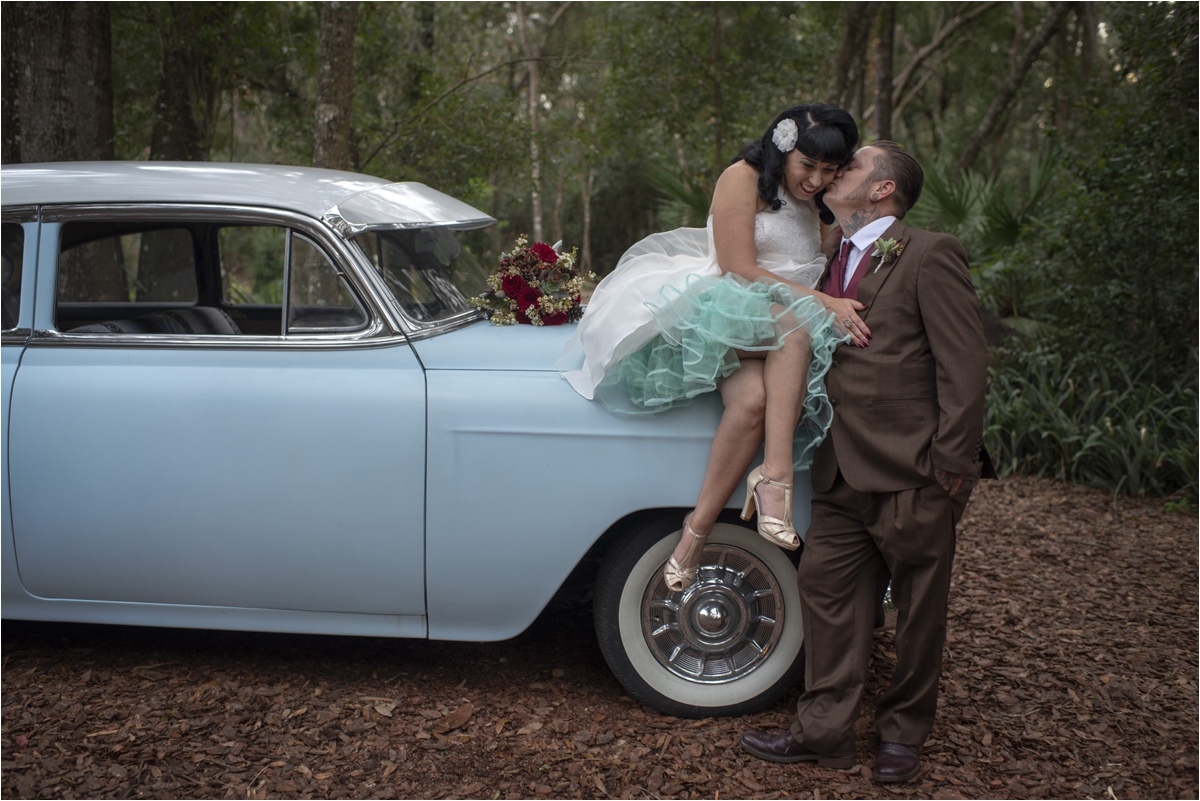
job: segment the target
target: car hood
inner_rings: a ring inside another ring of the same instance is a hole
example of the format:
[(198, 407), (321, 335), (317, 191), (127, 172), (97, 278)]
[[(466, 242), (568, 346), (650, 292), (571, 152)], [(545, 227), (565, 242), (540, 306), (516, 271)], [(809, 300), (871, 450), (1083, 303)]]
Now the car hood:
[(540, 326), (524, 325), (496, 326), (482, 320), (470, 326), (413, 342), (413, 347), (426, 370), (557, 371), (555, 364), (567, 341), (577, 328), (577, 324), (554, 326)]

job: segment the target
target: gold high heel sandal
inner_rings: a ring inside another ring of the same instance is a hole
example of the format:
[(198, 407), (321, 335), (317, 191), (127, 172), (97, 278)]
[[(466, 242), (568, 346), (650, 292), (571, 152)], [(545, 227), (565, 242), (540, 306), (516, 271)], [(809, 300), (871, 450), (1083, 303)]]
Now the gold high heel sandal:
[(709, 535), (699, 536), (690, 528), (690, 515), (684, 520), (681, 535), (691, 535), (692, 539), (685, 553), (684, 560), (680, 563), (672, 556), (664, 569), (664, 579), (668, 588), (674, 592), (679, 592), (691, 585), (695, 580), (700, 556)]
[(764, 476), (761, 465), (751, 472), (747, 479), (747, 496), (741, 515), (742, 520), (749, 520), (756, 509), (761, 510), (761, 503), (757, 497), (757, 489), (762, 483), (785, 490), (785, 510), (783, 519), (764, 515), (759, 511), (757, 525), (758, 533), (767, 540), (788, 551), (793, 551), (799, 548), (800, 542), (792, 521), (792, 494), (793, 484), (775, 481)]

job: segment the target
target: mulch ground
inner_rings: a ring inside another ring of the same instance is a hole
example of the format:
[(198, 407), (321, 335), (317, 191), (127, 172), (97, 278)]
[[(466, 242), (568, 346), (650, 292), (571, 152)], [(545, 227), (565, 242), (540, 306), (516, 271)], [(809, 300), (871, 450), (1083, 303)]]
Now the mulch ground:
[[(961, 528), (940, 712), (918, 779), (903, 785), (875, 786), (868, 770), (877, 745), (868, 707), (859, 723), (859, 766), (848, 771), (767, 764), (742, 753), (735, 743), (745, 727), (781, 728), (790, 722), (795, 696), (762, 714), (738, 719), (683, 721), (662, 715), (629, 699), (606, 670), (591, 633), (589, 609), (581, 601), (560, 601), (519, 639), (493, 644), (442, 643), (5, 622), (3, 629), (1, 792), (5, 798), (444, 798), (1198, 798), (1197, 516), (1163, 511), (1161, 502), (1142, 502), (1043, 481), (1010, 478), (978, 489)], [(870, 694), (880, 692), (894, 663), (892, 632), (878, 631)]]

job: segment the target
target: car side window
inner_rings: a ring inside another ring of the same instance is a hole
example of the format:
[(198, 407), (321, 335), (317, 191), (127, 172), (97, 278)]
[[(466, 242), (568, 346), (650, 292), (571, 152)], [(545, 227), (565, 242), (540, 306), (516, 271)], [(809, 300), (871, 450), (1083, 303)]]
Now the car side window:
[(368, 324), (367, 314), (341, 273), (323, 250), (308, 238), (290, 229), (272, 226), (223, 226), (217, 232), (223, 302), (231, 307), (233, 316), (262, 319), (268, 310), (273, 311), (276, 329), (278, 333), (285, 281), (290, 283), (287, 300), (288, 333), (313, 333), (357, 330)]
[(288, 319), (288, 332), (317, 332), (323, 330), (353, 330), (367, 325), (367, 315), (350, 290), (344, 277), (317, 246), (304, 236), (293, 233), (290, 254)]
[(119, 334), (269, 336), (356, 331), (368, 326), (369, 316), (333, 260), (314, 240), (287, 226), (208, 220), (100, 220), (94, 218), (65, 222), (60, 236), (54, 324), (61, 330), (75, 334)]
[(16, 328), (19, 318), (24, 242), (24, 229), (17, 223), (2, 223), (2, 252), (3, 270), (0, 291), (2, 295), (2, 330), (8, 331)]
[(221, 226), (217, 232), (218, 249), (223, 303), (232, 306), (282, 306), (287, 229), (277, 226), (255, 225)]
[[(61, 330), (82, 333), (193, 333), (186, 330), (155, 330), (155, 323), (164, 322), (160, 314), (170, 310), (195, 306), (199, 300), (197, 261), (199, 250), (195, 231), (179, 225), (115, 222), (89, 220), (65, 223), (61, 231), (56, 279), (55, 326)], [(132, 321), (159, 312), (161, 317), (148, 320)]]
[(57, 276), (57, 295), (60, 302), (98, 302), (131, 303), (166, 302), (195, 303), (197, 299), (195, 256), (192, 234), (184, 228), (171, 228), (126, 232), (97, 232), (94, 224), (78, 223), (65, 226)]

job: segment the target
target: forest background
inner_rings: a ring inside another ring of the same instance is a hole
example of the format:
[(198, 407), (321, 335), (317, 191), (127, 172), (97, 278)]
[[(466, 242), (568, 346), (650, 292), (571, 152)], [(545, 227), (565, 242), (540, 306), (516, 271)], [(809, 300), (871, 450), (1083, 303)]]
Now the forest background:
[(3, 163), (99, 159), (156, 159), (311, 164), (427, 183), (496, 216), (493, 258), (520, 234), (579, 247), (583, 264), (603, 276), (628, 246), (652, 231), (704, 223), (711, 189), (720, 171), (788, 105), (816, 100), (850, 109), (868, 141), (887, 137), (903, 143), (926, 166), (926, 189), (909, 222), (956, 234), (968, 248), (992, 343), (986, 442), (1004, 472), (1040, 475), (1136, 495), (1160, 496), (1171, 509), (1194, 510), (1197, 500), (1198, 248), (1197, 4), (1124, 2), (740, 3), (5, 2), (0, 8)]

